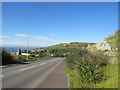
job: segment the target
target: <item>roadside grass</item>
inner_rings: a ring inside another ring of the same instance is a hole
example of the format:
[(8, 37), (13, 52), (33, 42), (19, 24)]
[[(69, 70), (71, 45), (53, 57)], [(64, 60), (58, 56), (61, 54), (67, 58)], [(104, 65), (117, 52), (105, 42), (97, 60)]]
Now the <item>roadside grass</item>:
[(86, 83), (82, 83), (81, 80), (81, 76), (80, 76), (78, 71), (80, 71), (78, 69), (74, 69), (74, 70), (67, 67), (65, 70), (68, 74), (69, 82), (69, 87), (72, 88), (118, 88), (118, 63), (113, 63), (115, 64), (109, 64), (108, 66), (104, 66), (100, 68), (99, 67), (100, 71), (104, 71), (102, 72), (107, 76), (106, 80), (104, 80), (99, 83), (95, 84), (91, 83), (87, 83), (86, 81)]
[(107, 80), (103, 81), (98, 84), (97, 83), (95, 87), (98, 88), (118, 88), (118, 63), (113, 63), (115, 64), (111, 64), (105, 67), (101, 67), (100, 69), (108, 76)]
[(80, 70), (75, 69), (77, 70), (73, 70), (69, 68), (66, 68), (65, 71), (68, 75), (69, 83), (68, 81), (69, 87), (70, 88), (93, 88), (94, 86), (94, 84), (90, 83), (82, 83), (81, 80), (81, 76), (80, 76), (78, 71)]
[(48, 57), (49, 56), (45, 57), (36, 57), (28, 56), (28, 60), (27, 61), (27, 56), (23, 55), (15, 55), (14, 57), (14, 61), (17, 62), (28, 62), (33, 61), (46, 59), (51, 58), (50, 56)]
[(92, 52), (87, 51), (84, 49), (85, 50), (80, 49), (82, 50), (78, 50), (72, 51), (75, 53), (71, 53), (71, 54), (67, 56), (66, 61), (67, 62), (67, 66), (65, 70), (67, 72), (69, 80), (69, 87), (72, 88), (118, 88), (118, 62), (117, 55), (115, 56), (109, 56), (104, 54), (104, 51), (98, 51), (94, 53)]

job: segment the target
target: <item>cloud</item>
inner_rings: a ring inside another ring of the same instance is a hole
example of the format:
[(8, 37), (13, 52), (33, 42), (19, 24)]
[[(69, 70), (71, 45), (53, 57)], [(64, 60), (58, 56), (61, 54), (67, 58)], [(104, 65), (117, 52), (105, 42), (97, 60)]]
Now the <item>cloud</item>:
[(53, 39), (43, 36), (31, 36), (31, 37), (41, 40), (53, 42), (63, 42), (58, 40)]
[[(31, 46), (43, 46), (41, 47), (46, 46), (55, 45), (56, 44), (63, 43), (63, 41), (58, 40), (44, 36), (30, 35), (29, 34), (30, 39), (29, 44)], [(6, 46), (22, 46), (26, 47), (27, 45), (27, 40), (26, 39), (24, 40), (20, 38), (16, 40), (16, 38), (14, 38), (10, 40), (4, 40), (3, 45)], [(14, 34), (14, 36), (21, 37), (26, 37), (29, 35), (25, 34)]]
[(23, 34), (14, 34), (14, 36), (21, 37), (27, 37), (29, 35)]
[(4, 35), (0, 36), (0, 39), (11, 38), (8, 36), (2, 36)]
[[(23, 41), (19, 40), (18, 41), (14, 40), (8, 41), (10, 40), (3, 40), (5, 41), (1, 42), (0, 43), (2, 46), (17, 47), (28, 47), (28, 42), (27, 41)], [(41, 42), (39, 41), (31, 41), (30, 39), (29, 46), (30, 47), (44, 47), (53, 45), (58, 44), (56, 42), (52, 42), (44, 41), (41, 40)]]
[[(53, 42), (62, 42), (62, 41), (49, 38), (50, 37), (41, 36), (33, 35), (29, 35), (30, 36), (28, 37), (32, 37), (32, 38), (41, 40)], [(21, 37), (26, 37), (29, 36), (26, 34), (14, 34), (14, 36)], [(55, 36), (55, 34), (50, 34), (53, 36)]]
[(50, 34), (50, 36), (55, 37), (57, 35), (55, 34)]

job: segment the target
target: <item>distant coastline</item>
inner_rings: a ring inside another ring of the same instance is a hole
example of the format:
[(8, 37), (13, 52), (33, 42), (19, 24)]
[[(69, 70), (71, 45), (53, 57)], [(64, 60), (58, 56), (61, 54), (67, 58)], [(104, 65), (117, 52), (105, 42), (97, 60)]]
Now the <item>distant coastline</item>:
[[(21, 49), (23, 51), (24, 50), (28, 50), (28, 48), (24, 47), (2, 47), (5, 51), (10, 52), (17, 52), (18, 49)], [(29, 47), (29, 50), (37, 49), (38, 47)], [(41, 47), (39, 47), (39, 48), (40, 48)]]

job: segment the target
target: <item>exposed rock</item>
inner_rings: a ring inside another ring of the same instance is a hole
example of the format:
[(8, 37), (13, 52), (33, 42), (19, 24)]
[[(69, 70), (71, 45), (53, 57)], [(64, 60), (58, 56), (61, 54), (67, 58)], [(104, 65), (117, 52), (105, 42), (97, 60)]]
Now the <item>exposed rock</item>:
[(112, 49), (109, 43), (105, 40), (102, 41), (98, 43), (97, 42), (96, 48), (99, 50), (112, 50)]
[(111, 56), (115, 56), (115, 53), (112, 51), (108, 51), (104, 53), (108, 55)]
[(89, 43), (87, 47), (90, 47), (91, 45)]
[(99, 50), (106, 50), (105, 53), (106, 54), (110, 56), (115, 56), (116, 55), (115, 51), (111, 48), (110, 44), (105, 40), (102, 41), (98, 43), (97, 42), (96, 48)]

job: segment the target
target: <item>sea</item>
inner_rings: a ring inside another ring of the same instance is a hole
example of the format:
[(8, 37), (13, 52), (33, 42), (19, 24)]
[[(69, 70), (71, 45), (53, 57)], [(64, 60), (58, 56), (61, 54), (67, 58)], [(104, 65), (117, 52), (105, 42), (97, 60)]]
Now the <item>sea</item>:
[(27, 50), (31, 50), (36, 49), (41, 47), (29, 47), (29, 49), (25, 47), (2, 47), (5, 51), (10, 52), (17, 52), (19, 48), (20, 49), (22, 50), (20, 51)]

